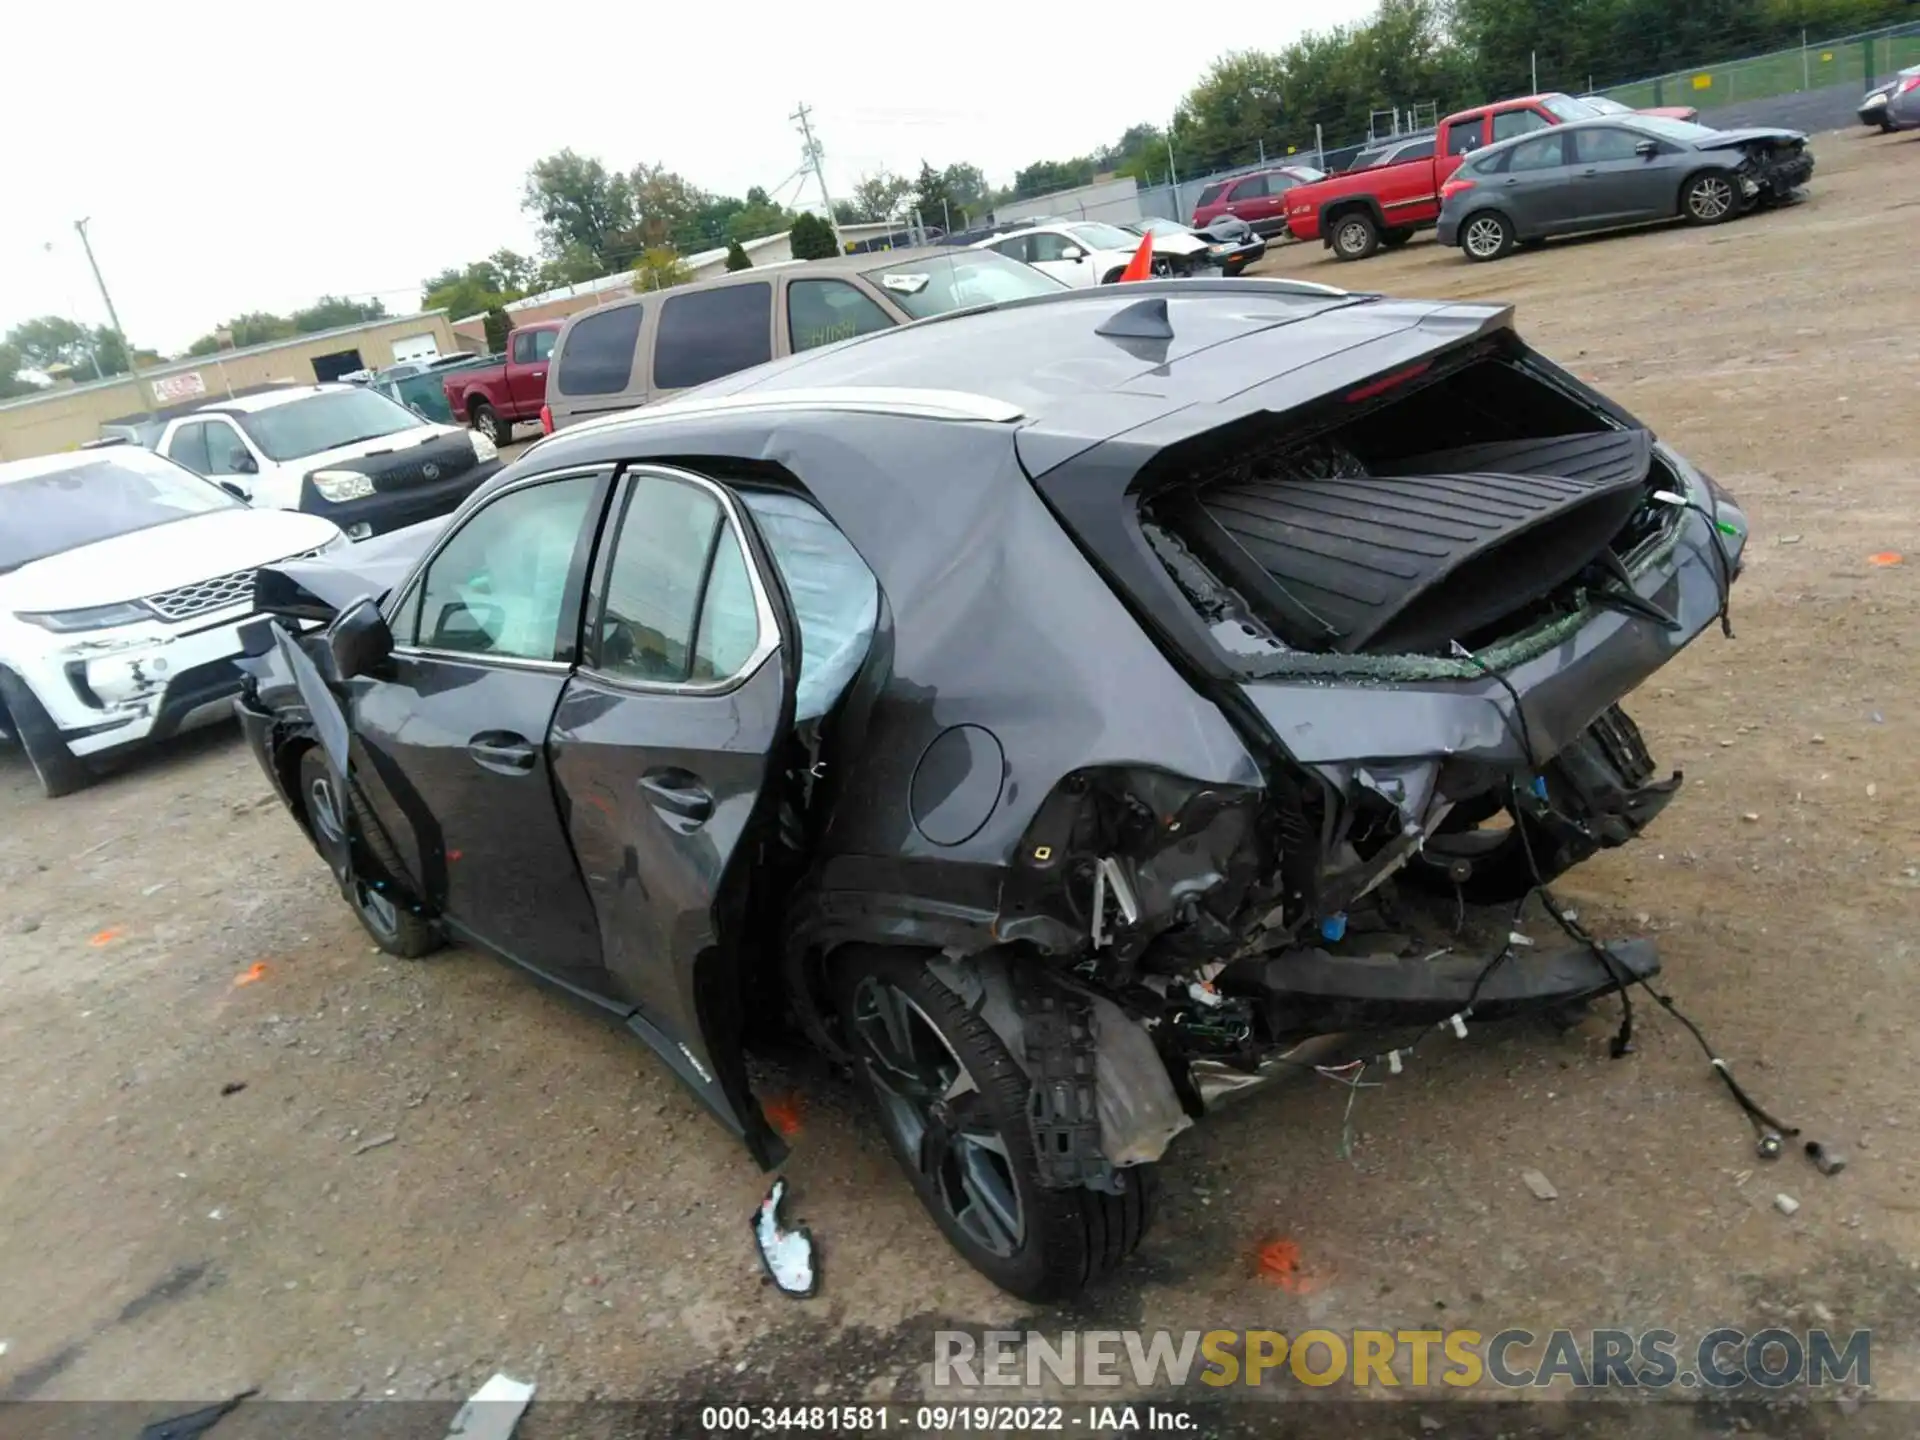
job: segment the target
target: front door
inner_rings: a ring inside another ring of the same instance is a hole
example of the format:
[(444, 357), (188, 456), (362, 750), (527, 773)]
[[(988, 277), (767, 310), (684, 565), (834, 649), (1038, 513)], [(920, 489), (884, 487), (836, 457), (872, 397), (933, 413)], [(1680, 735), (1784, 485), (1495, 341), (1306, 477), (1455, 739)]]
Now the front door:
[(1638, 149), (1650, 137), (1623, 127), (1581, 128), (1570, 132), (1573, 145), (1572, 168), (1577, 199), (1574, 219), (1585, 228), (1663, 217), (1671, 213), (1675, 188), (1670, 174)]
[(609, 989), (594, 910), (573, 859), (547, 748), (549, 729), (571, 673), (588, 562), (609, 478), (601, 471), (539, 479), (504, 491), (470, 514), (441, 546), (389, 615), (396, 646), (384, 673), (347, 681), (355, 778), (427, 898), (458, 932), (573, 989), (604, 999)]
[(581, 666), (566, 684), (552, 729), (553, 775), (570, 802), (570, 838), (599, 920), (601, 941), (616, 992), (637, 1009), (633, 1024), (719, 1117), (761, 1154), (773, 1141), (748, 1091), (737, 1043), (747, 984), (741, 958), (773, 933), (748, 899), (765, 866), (784, 744), (792, 723), (795, 677), (786, 657), (795, 651), (784, 594), (749, 514), (733, 495), (702, 476), (645, 465), (626, 474), (590, 592)]

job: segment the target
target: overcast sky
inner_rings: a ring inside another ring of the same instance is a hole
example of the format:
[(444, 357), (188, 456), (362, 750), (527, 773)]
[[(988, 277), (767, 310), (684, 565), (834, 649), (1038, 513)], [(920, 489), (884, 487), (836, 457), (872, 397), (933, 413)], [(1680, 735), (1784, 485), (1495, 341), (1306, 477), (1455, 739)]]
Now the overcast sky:
[(526, 168), (565, 146), (621, 169), (656, 161), (719, 194), (779, 185), (800, 163), (800, 139), (788, 117), (802, 99), (811, 105), (836, 198), (865, 173), (971, 161), (1000, 184), (1029, 161), (1082, 154), (1142, 119), (1161, 123), (1210, 61), (1228, 48), (1279, 48), (1305, 29), (1323, 29), (1369, 12), (1372, 0), (1273, 0), (1234, 12), (1061, 4), (821, 5), (785, 0), (718, 0), (663, 9), (605, 2), (329, 4), (298, 9), (271, 3), (26, 0), (8, 10), (6, 105), (12, 137), (0, 214), (0, 329), (49, 311), (100, 324), (107, 318), (72, 226), (82, 216), (122, 321), (136, 344), (173, 354), (229, 316), (252, 310), (291, 311), (325, 293), (379, 296), (393, 313), (413, 309), (421, 277), (505, 247), (534, 252), (535, 234), (519, 203)]

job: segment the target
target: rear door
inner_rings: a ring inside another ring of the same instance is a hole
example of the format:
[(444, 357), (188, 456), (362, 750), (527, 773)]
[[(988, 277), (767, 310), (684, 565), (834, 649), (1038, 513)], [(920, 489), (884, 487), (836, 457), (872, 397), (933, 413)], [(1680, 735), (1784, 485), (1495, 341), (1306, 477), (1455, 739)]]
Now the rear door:
[(626, 471), (590, 587), (580, 668), (566, 684), (552, 727), (553, 774), (569, 802), (569, 835), (594, 906), (613, 986), (636, 1011), (630, 1023), (765, 1164), (778, 1146), (748, 1091), (738, 1041), (746, 981), (742, 956), (772, 936), (769, 916), (750, 905), (755, 878), (763, 872), (794, 708), (797, 646), (785, 590), (745, 506), (713, 480), (676, 468), (647, 464)]
[(659, 305), (658, 318), (652, 330), (648, 399), (658, 398), (768, 362), (775, 355), (773, 281), (767, 279), (668, 293)]
[(645, 339), (643, 331), (648, 303), (636, 301), (609, 306), (579, 315), (567, 325), (557, 356), (550, 358), (546, 398), (556, 429), (593, 415), (629, 409), (647, 402), (645, 371), (638, 361)]
[(1237, 182), (1233, 194), (1233, 213), (1261, 233), (1266, 233), (1284, 219), (1284, 193), (1290, 186), (1282, 175), (1275, 174), (1256, 174)]

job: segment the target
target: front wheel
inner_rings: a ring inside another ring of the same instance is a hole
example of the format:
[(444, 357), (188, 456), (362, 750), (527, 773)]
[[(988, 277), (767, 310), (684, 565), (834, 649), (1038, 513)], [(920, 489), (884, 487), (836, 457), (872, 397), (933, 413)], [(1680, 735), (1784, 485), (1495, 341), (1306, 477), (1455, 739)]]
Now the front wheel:
[(1145, 1165), (1121, 1171), (1122, 1194), (1111, 1195), (1080, 1187), (1053, 1191), (1040, 1186), (1028, 1115), (1030, 1082), (987, 1022), (941, 982), (915, 953), (867, 952), (841, 966), (836, 976), (841, 1018), (851, 1050), (890, 1147), (933, 1220), (966, 1261), (1005, 1291), (1030, 1302), (1063, 1301), (1110, 1273), (1136, 1248), (1151, 1221), (1154, 1175)]
[(1689, 222), (1702, 225), (1718, 224), (1732, 218), (1739, 207), (1733, 180), (1722, 172), (1710, 171), (1693, 176), (1682, 189), (1681, 212)]
[(1342, 261), (1354, 261), (1370, 257), (1380, 246), (1380, 230), (1369, 215), (1357, 213), (1342, 217), (1334, 223), (1332, 245), (1336, 258)]
[(342, 795), (318, 745), (302, 751), (299, 768), (299, 795), (315, 840), (361, 925), (384, 952), (405, 959), (418, 959), (440, 948), (440, 936), (433, 925), (402, 907), (382, 885), (369, 882), (357, 873), (353, 864), (350, 825), (351, 808)]
[(1460, 229), (1460, 246), (1468, 259), (1477, 262), (1486, 262), (1503, 258), (1514, 248), (1516, 241), (1513, 225), (1503, 215), (1492, 211), (1483, 211), (1469, 217)]
[(10, 721), (9, 727), (23, 749), (46, 798), (59, 798), (90, 785), (93, 776), (86, 763), (70, 751), (56, 726), (30, 687), (10, 672), (0, 670), (0, 703)]

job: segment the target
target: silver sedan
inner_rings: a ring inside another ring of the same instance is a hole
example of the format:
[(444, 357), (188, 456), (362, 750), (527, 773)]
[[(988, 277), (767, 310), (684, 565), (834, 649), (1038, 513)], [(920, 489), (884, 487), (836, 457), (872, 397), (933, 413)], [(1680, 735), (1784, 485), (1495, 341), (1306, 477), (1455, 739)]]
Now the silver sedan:
[(1728, 220), (1760, 204), (1785, 198), (1810, 178), (1815, 164), (1802, 133), (1777, 129), (1716, 130), (1666, 118), (1637, 115), (1578, 121), (1479, 149), (1445, 184), (1437, 234), (1441, 244), (1458, 244), (1469, 259), (1482, 262), (1501, 258), (1517, 246), (1551, 237), (1675, 218), (1706, 225)]
[(1888, 96), (1884, 125), (1886, 129), (1903, 130), (1920, 128), (1920, 64), (1900, 71)]

